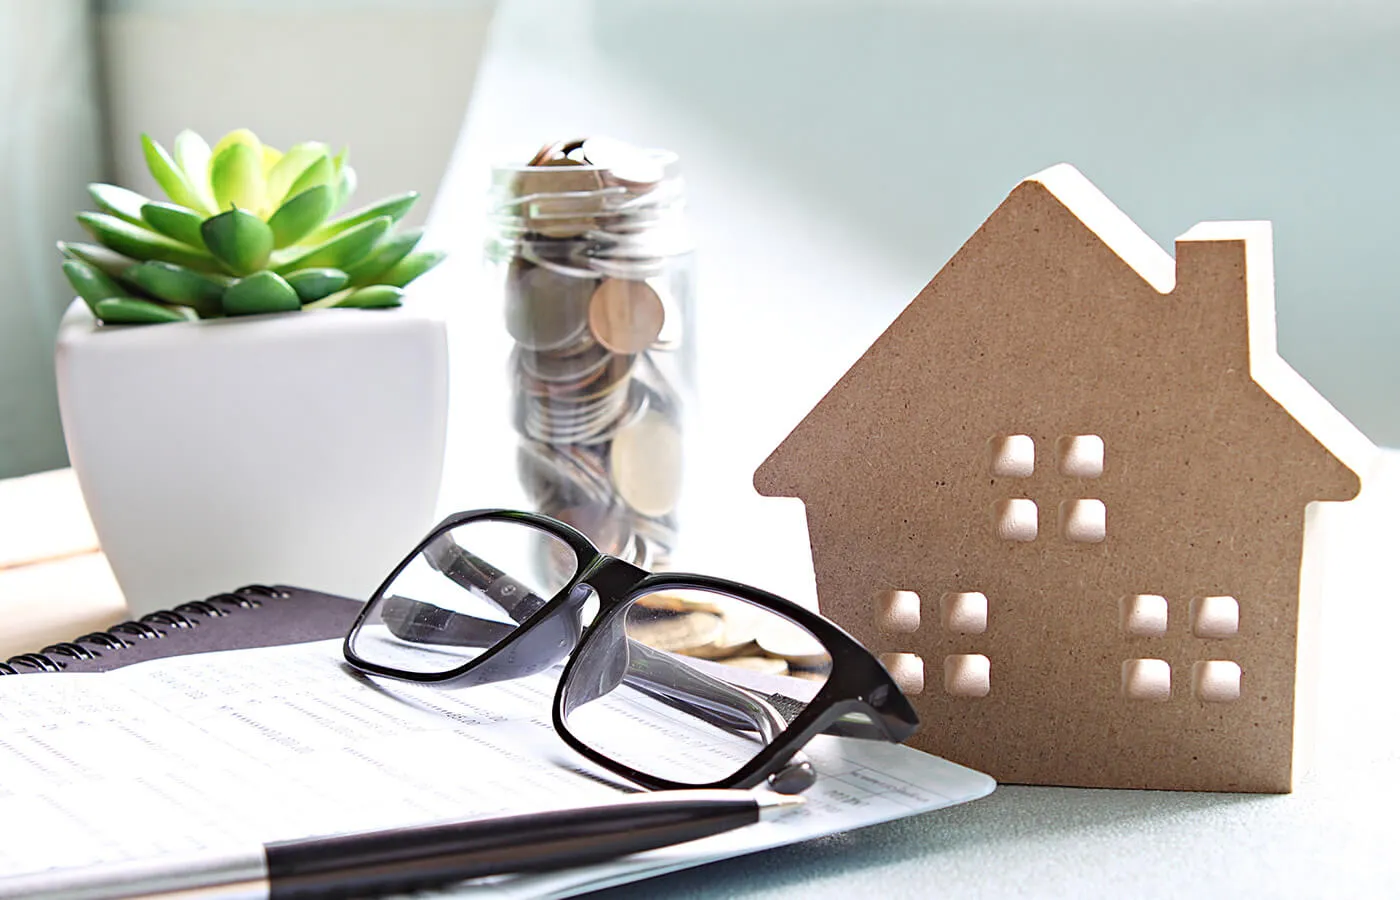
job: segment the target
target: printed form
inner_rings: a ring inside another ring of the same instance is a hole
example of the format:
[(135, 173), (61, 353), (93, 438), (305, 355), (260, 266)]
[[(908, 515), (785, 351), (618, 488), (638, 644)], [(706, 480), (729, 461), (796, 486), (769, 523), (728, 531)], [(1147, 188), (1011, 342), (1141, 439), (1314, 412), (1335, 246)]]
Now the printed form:
[[(457, 691), (367, 678), (344, 665), (339, 640), (155, 660), (100, 674), (40, 674), (0, 678), (0, 897), (6, 878), (45, 870), (187, 855), (302, 837), (613, 802), (632, 786), (574, 753), (553, 730), (549, 713), (557, 672)], [(454, 897), (489, 891), (494, 897), (559, 898), (708, 862), (974, 800), (995, 788), (992, 778), (904, 746), (821, 736), (803, 750), (820, 774), (803, 807), (777, 820), (599, 865), (548, 873), (491, 878), (415, 896)]]

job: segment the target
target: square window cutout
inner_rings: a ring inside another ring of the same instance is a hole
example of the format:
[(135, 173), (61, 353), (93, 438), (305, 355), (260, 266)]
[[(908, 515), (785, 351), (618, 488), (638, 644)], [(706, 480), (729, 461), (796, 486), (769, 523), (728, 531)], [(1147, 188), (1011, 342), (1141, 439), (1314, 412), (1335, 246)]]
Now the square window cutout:
[(1125, 634), (1136, 637), (1157, 637), (1166, 634), (1168, 607), (1167, 600), (1161, 595), (1140, 594), (1125, 596), (1119, 601), (1120, 627)]
[(940, 618), (942, 628), (954, 634), (982, 634), (987, 630), (988, 602), (986, 595), (980, 592), (949, 592), (940, 597)]
[(905, 590), (889, 590), (880, 592), (877, 598), (876, 613), (876, 627), (883, 631), (906, 633), (917, 631), (920, 626), (920, 597), (916, 592)]
[(1061, 535), (1071, 542), (1090, 543), (1100, 543), (1106, 538), (1106, 508), (1103, 502), (1097, 499), (1079, 499), (1062, 502), (1059, 508), (1059, 526)]
[(1104, 473), (1104, 440), (1098, 435), (1088, 434), (1061, 437), (1056, 444), (1056, 456), (1060, 474), (1072, 477), (1087, 478), (1098, 478)]
[(1035, 540), (1038, 532), (1038, 509), (1033, 500), (1020, 498), (997, 501), (994, 505), (992, 512), (994, 531), (997, 537), (1008, 541), (1027, 542)]
[(1239, 628), (1239, 606), (1235, 598), (1230, 596), (1206, 596), (1192, 600), (1190, 608), (1191, 633), (1197, 637), (1212, 639), (1223, 639), (1236, 636)]
[(1164, 701), (1170, 699), (1171, 689), (1171, 671), (1169, 663), (1160, 659), (1131, 659), (1124, 662), (1121, 669), (1121, 683), (1123, 696), (1133, 700)]
[(1034, 441), (1029, 435), (1017, 434), (993, 438), (989, 441), (990, 469), (992, 475), (1000, 477), (1029, 477), (1034, 472)]
[(879, 660), (889, 673), (901, 691), (912, 696), (920, 694), (924, 691), (924, 660), (916, 654), (899, 652), (891, 652), (879, 654)]
[(1210, 660), (1195, 663), (1192, 670), (1192, 686), (1194, 697), (1205, 702), (1230, 702), (1238, 700), (1241, 694), (1242, 669), (1237, 663), (1227, 660)]
[(989, 673), (990, 665), (988, 657), (980, 654), (958, 654), (947, 656), (944, 661), (944, 687), (946, 692), (953, 696), (975, 698), (986, 697), (990, 691)]

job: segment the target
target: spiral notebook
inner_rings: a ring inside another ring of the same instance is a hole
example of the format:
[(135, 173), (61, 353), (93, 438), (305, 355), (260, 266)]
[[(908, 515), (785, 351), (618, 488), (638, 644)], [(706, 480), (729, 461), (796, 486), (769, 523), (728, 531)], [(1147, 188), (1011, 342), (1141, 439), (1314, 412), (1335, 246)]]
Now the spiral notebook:
[[(635, 788), (573, 753), (553, 730), (549, 711), (558, 670), (466, 690), (370, 680), (345, 665), (340, 641), (361, 605), (341, 597), (292, 587), (252, 585), (10, 658), (4, 669), (29, 676), (0, 678), (0, 808), (23, 829), (0, 829), (0, 898), (26, 897), (26, 884), (52, 870), (188, 859), (280, 840), (606, 802)], [(980, 773), (902, 746), (821, 735), (804, 749), (820, 775), (803, 808), (792, 815), (705, 839), (586, 867), (468, 882), (415, 897), (559, 898), (946, 807), (986, 795), (995, 783)], [(640, 725), (635, 741), (656, 739)]]
[(289, 586), (250, 585), (145, 616), (0, 661), (0, 675), (51, 672), (95, 673), (153, 659), (207, 652), (291, 644), (341, 637), (347, 632), (360, 608), (359, 602), (342, 597)]

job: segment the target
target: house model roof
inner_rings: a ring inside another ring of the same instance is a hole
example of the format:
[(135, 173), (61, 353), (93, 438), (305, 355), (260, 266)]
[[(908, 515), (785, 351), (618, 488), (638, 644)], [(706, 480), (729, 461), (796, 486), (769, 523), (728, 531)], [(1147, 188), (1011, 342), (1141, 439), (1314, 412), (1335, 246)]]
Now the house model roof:
[(884, 656), (928, 722), (915, 744), (1007, 780), (1040, 783), (1237, 790), (1286, 790), (1291, 783), (1300, 643), (1306, 644), (1305, 510), (1310, 502), (1350, 500), (1375, 451), (1370, 442), (1279, 357), (1275, 342), (1271, 225), (1265, 222), (1203, 222), (1177, 239), (1175, 261), (1073, 167), (1060, 164), (1024, 180), (759, 468), (753, 481), (761, 494), (805, 500), (821, 608)]

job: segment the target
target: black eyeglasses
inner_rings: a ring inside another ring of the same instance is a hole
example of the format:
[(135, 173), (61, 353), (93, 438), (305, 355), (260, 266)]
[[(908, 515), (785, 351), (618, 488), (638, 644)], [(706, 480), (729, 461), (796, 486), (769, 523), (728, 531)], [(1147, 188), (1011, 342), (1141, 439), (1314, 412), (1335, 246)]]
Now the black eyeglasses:
[[(726, 580), (689, 574), (651, 573), (600, 551), (582, 533), (559, 521), (532, 513), (486, 510), (455, 514), (436, 526), (376, 591), (345, 639), (345, 659), (361, 671), (416, 682), (463, 688), (536, 674), (566, 659), (553, 702), (553, 727), (571, 747), (592, 761), (646, 788), (749, 787), (765, 782), (790, 794), (808, 788), (816, 776), (799, 749), (818, 734), (900, 742), (916, 730), (918, 717), (889, 674), (861, 644), (822, 616), (763, 590)], [(781, 656), (792, 669), (785, 675), (757, 672), (746, 666)], [(744, 654), (755, 646), (771, 655)]]

